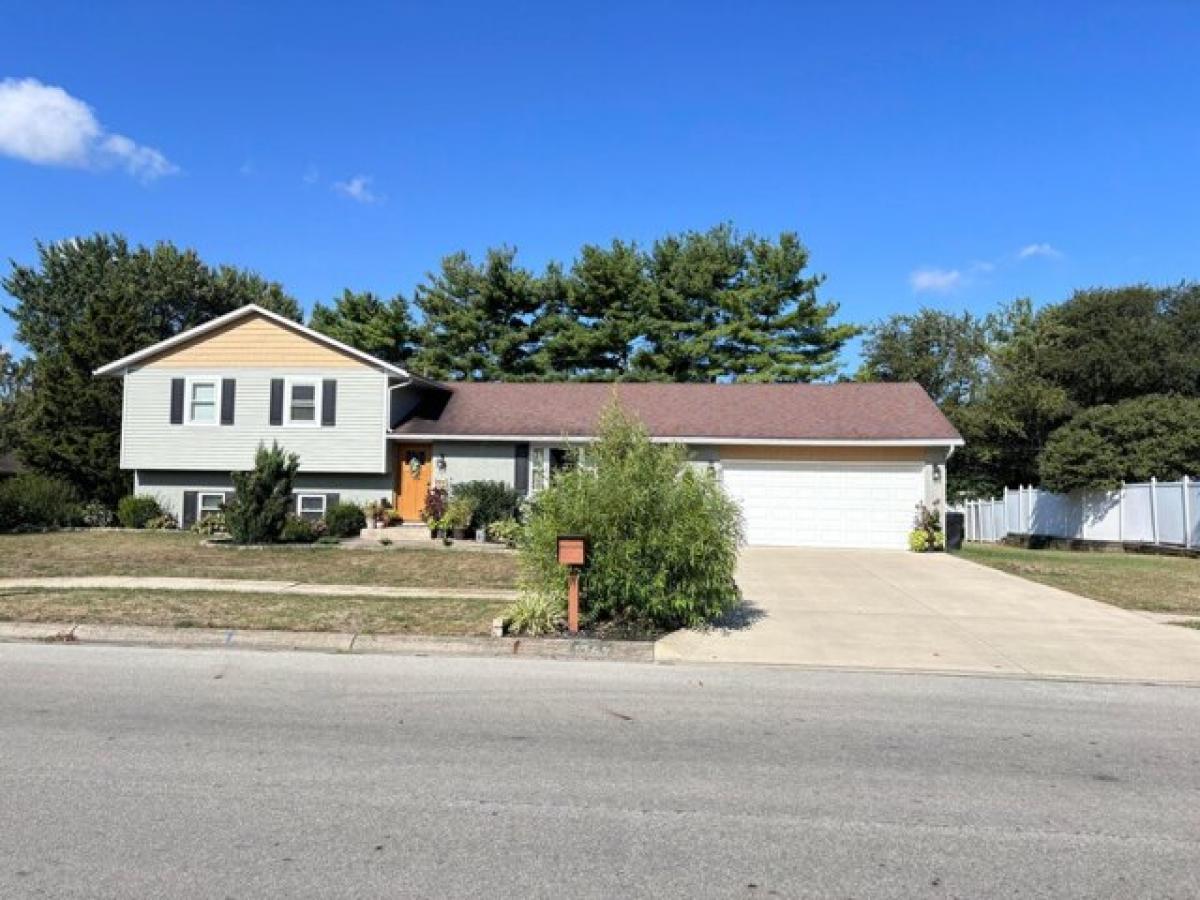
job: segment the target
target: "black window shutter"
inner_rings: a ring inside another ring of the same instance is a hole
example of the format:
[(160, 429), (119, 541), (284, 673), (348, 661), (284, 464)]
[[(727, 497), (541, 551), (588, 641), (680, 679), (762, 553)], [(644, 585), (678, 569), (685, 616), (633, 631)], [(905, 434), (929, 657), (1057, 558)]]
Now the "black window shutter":
[(236, 492), (232, 491), (223, 492), (223, 503), (227, 505), (231, 503), (236, 497)]
[(322, 385), (321, 426), (336, 426), (337, 379), (324, 379)]
[(280, 426), (283, 422), (284, 380), (279, 378), (271, 378), (270, 395), (270, 407), (269, 424), (273, 426)]
[(198, 491), (184, 491), (183, 496), (183, 503), (181, 527), (187, 529), (196, 522), (198, 505)]
[(514, 487), (519, 494), (526, 495), (529, 491), (529, 455), (530, 449), (528, 443), (519, 443), (514, 445)]
[(221, 380), (221, 410), (220, 421), (222, 425), (234, 425), (234, 416), (236, 397), (236, 380), (231, 378)]
[(183, 424), (184, 404), (185, 379), (181, 378), (172, 378), (171, 383), (170, 406), (170, 424)]
[(326, 493), (326, 510), (327, 512), (339, 503), (340, 499), (340, 493)]

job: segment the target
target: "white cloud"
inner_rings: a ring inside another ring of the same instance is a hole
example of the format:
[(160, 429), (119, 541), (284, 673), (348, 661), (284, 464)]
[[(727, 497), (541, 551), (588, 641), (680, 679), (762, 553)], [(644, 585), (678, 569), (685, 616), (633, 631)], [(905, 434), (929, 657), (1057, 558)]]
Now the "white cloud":
[(341, 181), (333, 183), (333, 189), (347, 197), (363, 204), (372, 204), (381, 202), (383, 198), (372, 191), (370, 186), (373, 179), (369, 176), (363, 175), (357, 175), (345, 181)]
[(912, 272), (909, 277), (909, 282), (913, 291), (918, 293), (925, 292), (947, 293), (962, 285), (963, 279), (962, 273), (958, 270), (948, 270), (933, 268), (921, 268)]
[(126, 136), (106, 131), (99, 122), (90, 106), (59, 87), (44, 84), (32, 78), (0, 80), (0, 153), (35, 164), (95, 169), (119, 167), (134, 177), (147, 182), (180, 171), (159, 150), (136, 143)]
[(1035, 243), (1024, 246), (1019, 250), (1017, 255), (1018, 259), (1025, 259), (1037, 257), (1041, 257), (1055, 259), (1061, 258), (1063, 254), (1058, 250), (1048, 243)]
[(301, 180), (306, 186), (315, 184), (319, 179), (319, 171), (316, 166), (311, 164), (306, 168)]

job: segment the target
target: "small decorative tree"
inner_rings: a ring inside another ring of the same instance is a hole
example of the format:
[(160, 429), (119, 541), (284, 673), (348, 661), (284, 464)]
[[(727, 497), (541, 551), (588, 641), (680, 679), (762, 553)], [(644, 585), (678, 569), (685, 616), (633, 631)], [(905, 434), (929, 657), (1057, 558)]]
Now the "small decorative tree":
[(734, 575), (742, 528), (739, 507), (724, 491), (713, 473), (691, 463), (683, 446), (652, 443), (644, 427), (614, 400), (602, 415), (596, 442), (587, 449), (586, 465), (572, 465), (554, 475), (549, 486), (533, 500), (522, 546), (522, 587), (527, 597), (540, 598), (553, 613), (562, 608), (567, 589), (567, 572), (557, 561), (557, 537), (562, 534), (583, 534), (589, 539), (589, 561), (583, 577), (586, 596), (584, 615), (590, 619), (634, 623), (664, 629), (703, 624), (720, 617), (741, 602)]
[(300, 460), (296, 454), (286, 452), (274, 441), (270, 450), (260, 443), (256, 454), (254, 470), (232, 473), (236, 496), (224, 509), (226, 525), (233, 539), (239, 543), (272, 543), (279, 540), (290, 508), (294, 481)]

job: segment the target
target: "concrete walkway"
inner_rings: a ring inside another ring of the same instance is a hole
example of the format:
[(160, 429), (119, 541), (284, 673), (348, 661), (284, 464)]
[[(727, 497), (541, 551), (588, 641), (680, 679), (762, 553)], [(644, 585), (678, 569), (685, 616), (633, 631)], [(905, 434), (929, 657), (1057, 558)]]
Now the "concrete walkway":
[(296, 594), (307, 595), (406, 598), (516, 600), (516, 590), (479, 588), (475, 589), (405, 587), (373, 585), (318, 584), (273, 580), (214, 579), (198, 578), (102, 576), (81, 577), (0, 578), (0, 589), (123, 589), (236, 593)]
[(738, 577), (749, 606), (741, 627), (672, 633), (657, 643), (658, 660), (779, 664), (876, 669), (1193, 682), (1200, 683), (1200, 634), (943, 554), (920, 555), (902, 552), (750, 548), (742, 554)]

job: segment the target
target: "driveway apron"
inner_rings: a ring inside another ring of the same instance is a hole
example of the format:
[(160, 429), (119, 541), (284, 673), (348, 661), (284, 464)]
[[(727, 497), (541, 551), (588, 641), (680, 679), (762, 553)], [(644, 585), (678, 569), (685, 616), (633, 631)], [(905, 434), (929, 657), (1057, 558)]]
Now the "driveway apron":
[(664, 661), (746, 663), (1129, 680), (1200, 681), (1200, 632), (1153, 621), (1143, 616), (943, 554), (918, 554), (890, 551), (747, 548), (740, 557), (738, 578), (747, 606), (729, 627), (674, 632), (657, 642), (657, 659)]

